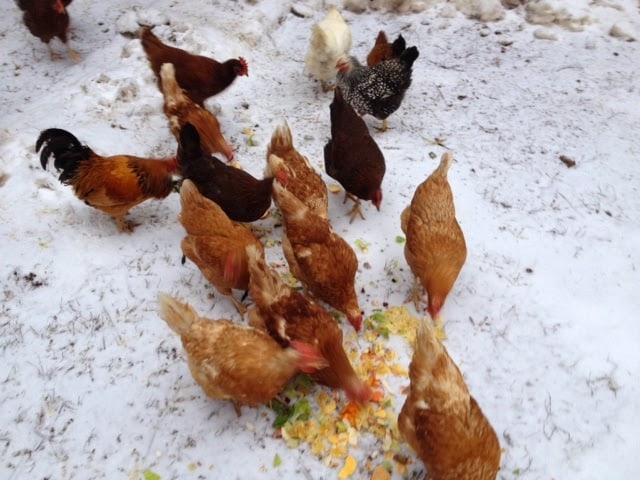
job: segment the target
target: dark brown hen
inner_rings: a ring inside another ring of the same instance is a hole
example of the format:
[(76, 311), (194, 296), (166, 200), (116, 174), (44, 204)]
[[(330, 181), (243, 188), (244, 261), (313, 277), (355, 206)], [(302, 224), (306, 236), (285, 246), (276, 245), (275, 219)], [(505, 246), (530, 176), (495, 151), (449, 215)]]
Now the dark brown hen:
[(342, 57), (338, 62), (337, 86), (341, 88), (345, 100), (361, 115), (369, 114), (383, 121), (382, 131), (386, 130), (387, 126), (386, 118), (400, 107), (406, 91), (412, 83), (412, 66), (419, 54), (418, 49), (414, 46), (404, 50), (399, 57), (384, 61), (372, 67), (363, 66), (355, 57)]
[(49, 42), (54, 38), (59, 38), (65, 46), (73, 60), (79, 60), (79, 55), (69, 47), (67, 40), (67, 32), (70, 20), (66, 8), (71, 2), (71, 0), (17, 0), (17, 4), (23, 12), (23, 21), (31, 33), (47, 45), (52, 60), (58, 57), (53, 51)]
[(331, 128), (331, 138), (324, 148), (324, 160), (326, 173), (339, 182), (348, 194), (356, 203), (351, 212), (351, 221), (358, 215), (365, 219), (360, 210), (360, 199), (372, 202), (379, 211), (382, 199), (381, 185), (386, 169), (384, 157), (381, 151), (371, 136), (364, 121), (344, 99), (340, 88), (336, 88), (333, 101), (330, 106)]
[(271, 204), (271, 192), (273, 177), (269, 177), (259, 180), (248, 173), (225, 163), (214, 156), (209, 155), (203, 152), (200, 141), (200, 136), (195, 128), (189, 123), (182, 128), (180, 135), (180, 141), (181, 147), (178, 151), (179, 168), (183, 178), (191, 180), (196, 186), (202, 195), (217, 203), (231, 220), (239, 222), (252, 222), (262, 217)]
[(230, 59), (222, 63), (207, 57), (191, 54), (181, 49), (164, 44), (153, 34), (150, 28), (144, 27), (141, 33), (141, 42), (151, 66), (158, 80), (158, 88), (162, 91), (160, 72), (163, 63), (173, 63), (175, 70), (175, 77), (179, 85), (196, 104), (203, 106), (206, 99), (219, 93), (225, 89), (234, 81), (237, 76), (248, 76), (248, 66), (244, 58)]

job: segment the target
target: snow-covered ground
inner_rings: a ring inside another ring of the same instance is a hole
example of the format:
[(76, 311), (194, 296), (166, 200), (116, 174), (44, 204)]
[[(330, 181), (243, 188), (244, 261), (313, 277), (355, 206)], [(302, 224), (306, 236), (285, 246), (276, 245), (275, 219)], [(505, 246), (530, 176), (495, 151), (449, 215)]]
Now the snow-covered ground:
[[(335, 227), (354, 247), (359, 257), (358, 290), (367, 316), (384, 304), (401, 306), (413, 282), (403, 256), (398, 217), (418, 184), (434, 169), (445, 146), (456, 156), (449, 177), (470, 254), (443, 311), (448, 348), (497, 433), (503, 450), (500, 479), (628, 479), (640, 477), (640, 296), (640, 43), (610, 35), (611, 27), (637, 38), (640, 34), (639, 3), (633, 0), (544, 0), (506, 11), (495, 1), (451, 1), (412, 2), (404, 15), (383, 9), (343, 13), (353, 32), (352, 53), (364, 60), (380, 28), (394, 38), (399, 33), (420, 50), (411, 87), (401, 108), (389, 118), (390, 131), (373, 134), (388, 161), (381, 212), (367, 204), (365, 218), (349, 225), (341, 195), (330, 196), (330, 215)], [(209, 400), (190, 376), (179, 339), (157, 316), (157, 294), (165, 291), (187, 301), (206, 317), (239, 319), (230, 302), (218, 295), (192, 263), (181, 264), (178, 195), (133, 208), (129, 218), (141, 224), (132, 235), (119, 234), (110, 217), (81, 203), (51, 172), (42, 170), (33, 145), (42, 128), (66, 128), (99, 153), (165, 157), (175, 151), (155, 81), (134, 31), (138, 22), (156, 24), (155, 32), (169, 43), (219, 59), (245, 56), (251, 72), (206, 104), (215, 111), (244, 168), (259, 177), (264, 167), (266, 146), (275, 126), (287, 119), (297, 148), (317, 165), (322, 165), (322, 148), (329, 135), (329, 99), (303, 71), (311, 26), (326, 14), (321, 1), (299, 2), (292, 14), (289, 1), (75, 1), (69, 6), (73, 29), (70, 42), (83, 59), (50, 61), (46, 47), (23, 27), (18, 8), (11, 3), (0, 20), (2, 89), (0, 93), (0, 228), (4, 261), (0, 271), (0, 344), (3, 366), (0, 381), (0, 477), (5, 478), (232, 478), (336, 478), (339, 468), (328, 468), (303, 445), (292, 450), (273, 435), (271, 410), (245, 408), (239, 419), (229, 403)], [(365, 459), (378, 458), (377, 443), (364, 439), (349, 451), (359, 462), (355, 478), (371, 478)], [(405, 446), (410, 459), (408, 477), (421, 479), (425, 468)], [(272, 241), (268, 259), (282, 262), (281, 247)], [(483, 12), (497, 8), (499, 21), (482, 22)], [(407, 365), (412, 351), (401, 341), (400, 361)], [(390, 393), (398, 410), (404, 400), (398, 390)], [(244, 129), (252, 129), (255, 146), (249, 146)], [(366, 252), (355, 245), (358, 239), (370, 245)], [(560, 157), (577, 163), (569, 169)]]

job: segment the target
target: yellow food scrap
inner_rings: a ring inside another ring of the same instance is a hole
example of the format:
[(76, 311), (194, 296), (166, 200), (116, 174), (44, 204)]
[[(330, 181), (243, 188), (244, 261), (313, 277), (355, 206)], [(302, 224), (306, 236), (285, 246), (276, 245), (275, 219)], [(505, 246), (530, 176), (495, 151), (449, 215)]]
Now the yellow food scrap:
[(391, 479), (391, 475), (389, 471), (382, 465), (380, 465), (375, 468), (371, 477), (371, 480), (389, 480)]
[(340, 193), (342, 189), (340, 185), (332, 183), (328, 185), (328, 189), (331, 193), (335, 194)]
[(355, 473), (357, 466), (357, 462), (353, 456), (349, 455), (346, 459), (343, 467), (338, 474), (338, 478), (342, 480), (346, 479), (350, 477)]

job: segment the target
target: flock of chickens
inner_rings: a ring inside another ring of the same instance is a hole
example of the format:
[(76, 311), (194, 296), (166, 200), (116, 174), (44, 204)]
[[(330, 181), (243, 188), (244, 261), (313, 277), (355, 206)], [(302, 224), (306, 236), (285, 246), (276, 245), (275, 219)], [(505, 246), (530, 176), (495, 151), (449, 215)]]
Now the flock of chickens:
[[(344, 314), (357, 332), (363, 324), (355, 286), (358, 258), (348, 243), (333, 230), (329, 217), (327, 188), (319, 172), (295, 148), (288, 124), (276, 127), (266, 153), (265, 177), (261, 180), (212, 156), (220, 152), (230, 162), (235, 156), (214, 115), (204, 108), (204, 101), (228, 87), (239, 76), (248, 75), (248, 63), (242, 58), (218, 62), (165, 44), (144, 26), (139, 37), (164, 97), (164, 110), (178, 145), (176, 158), (146, 159), (128, 155), (100, 156), (66, 130), (54, 128), (42, 131), (36, 143), (44, 169), (52, 155), (61, 182), (70, 185), (79, 199), (113, 217), (120, 231), (132, 231), (135, 225), (124, 218), (131, 208), (149, 198), (165, 198), (174, 190), (174, 175), (181, 176), (179, 221), (187, 232), (180, 248), (221, 294), (228, 296), (243, 317), (246, 312), (250, 325), (201, 318), (193, 308), (167, 295), (160, 295), (160, 314), (170, 327), (181, 336), (191, 373), (210, 398), (233, 400), (239, 414), (241, 405), (255, 406), (273, 400), (297, 372), (306, 372), (315, 382), (344, 391), (351, 402), (370, 402), (373, 391), (355, 372), (343, 348), (343, 330), (319, 301)], [(417, 47), (407, 47), (401, 35), (391, 44), (381, 31), (364, 67), (349, 54), (352, 33), (337, 9), (330, 7), (326, 18), (314, 26), (305, 64), (326, 91), (335, 78), (334, 96), (330, 106), (331, 137), (324, 149), (325, 172), (339, 182), (354, 203), (350, 221), (360, 214), (361, 199), (380, 207), (386, 161), (361, 116), (369, 114), (383, 121), (399, 108), (411, 81), (412, 66), (418, 55)], [(421, 322), (410, 368), (410, 388), (397, 422), (401, 433), (425, 463), (431, 479), (494, 479), (500, 466), (500, 448), (496, 434), (465, 385), (462, 375), (426, 320)], [(411, 297), (418, 309), (423, 285), (427, 295), (427, 309), (432, 318), (438, 314), (466, 259), (465, 238), (456, 220), (452, 193), (446, 177), (454, 156), (445, 152), (439, 166), (416, 190), (410, 205), (401, 214), (401, 227), (406, 236), (405, 257), (417, 280)], [(291, 288), (266, 262), (263, 244), (246, 224), (262, 218), (273, 200), (283, 216), (282, 248), (292, 274), (302, 283), (303, 293)], [(66, 44), (69, 0), (18, 0), (27, 28), (47, 44), (56, 36)], [(249, 309), (232, 295), (233, 290), (247, 291), (254, 303)]]

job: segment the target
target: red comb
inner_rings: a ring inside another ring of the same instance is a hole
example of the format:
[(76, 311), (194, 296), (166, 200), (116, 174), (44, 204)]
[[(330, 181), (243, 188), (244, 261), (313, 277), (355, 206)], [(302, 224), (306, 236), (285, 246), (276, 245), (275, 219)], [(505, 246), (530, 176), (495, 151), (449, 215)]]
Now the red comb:
[(243, 57), (239, 57), (238, 59), (241, 64), (243, 68), (243, 74), (247, 76), (248, 76), (249, 71), (248, 70), (248, 64), (247, 62)]

